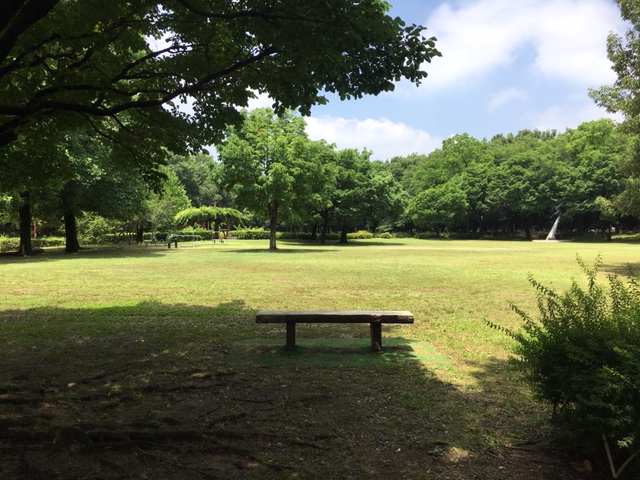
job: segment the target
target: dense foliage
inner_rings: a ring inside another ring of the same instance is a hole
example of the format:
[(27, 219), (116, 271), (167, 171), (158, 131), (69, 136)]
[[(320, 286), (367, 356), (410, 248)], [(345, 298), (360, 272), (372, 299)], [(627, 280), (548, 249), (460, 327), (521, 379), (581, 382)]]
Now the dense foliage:
[[(62, 213), (80, 217), (89, 212), (108, 218), (108, 223), (137, 234), (140, 241), (144, 231), (169, 231), (196, 223), (212, 222), (216, 230), (224, 223), (238, 225), (241, 213), (243, 226), (304, 233), (322, 242), (335, 232), (346, 242), (350, 231), (367, 230), (371, 232), (424, 236), (454, 235), (471, 239), (483, 236), (521, 236), (526, 238), (545, 237), (552, 224), (557, 206), (562, 210), (558, 239), (595, 231), (610, 239), (614, 230), (636, 230), (638, 216), (620, 208), (621, 199), (629, 194), (625, 187), (630, 180), (627, 164), (635, 148), (636, 136), (620, 131), (615, 123), (607, 119), (587, 122), (565, 132), (524, 130), (516, 134), (496, 135), (490, 140), (479, 140), (462, 133), (446, 140), (440, 148), (430, 153), (391, 158), (388, 162), (371, 161), (369, 150), (338, 150), (325, 142), (310, 141), (304, 131), (304, 119), (290, 111), (278, 118), (267, 108), (245, 113), (247, 121), (242, 128), (231, 128), (217, 160), (203, 153), (191, 156), (170, 154), (168, 165), (158, 169), (161, 179), (154, 186), (113, 166), (106, 150), (94, 135), (76, 135), (63, 144), (69, 173), (54, 195), (46, 195), (46, 189), (32, 191), (33, 214), (45, 232), (60, 234)], [(15, 213), (18, 198), (8, 195), (1, 201), (5, 234), (14, 231), (17, 220)], [(234, 209), (231, 217), (218, 214), (226, 209)]]
[(640, 447), (640, 329), (640, 287), (633, 275), (625, 282), (615, 275), (608, 275), (608, 288), (599, 283), (597, 275), (600, 262), (590, 269), (579, 259), (587, 280), (587, 287), (583, 288), (574, 280), (569, 290), (561, 294), (530, 278), (538, 299), (538, 316), (534, 318), (513, 304), (513, 309), (523, 320), (522, 329), (517, 332), (497, 326), (516, 340), (514, 365), (522, 374), (537, 396), (553, 406), (553, 422), (565, 445), (570, 445), (585, 453), (602, 452), (603, 438), (617, 447), (617, 455), (624, 460)]

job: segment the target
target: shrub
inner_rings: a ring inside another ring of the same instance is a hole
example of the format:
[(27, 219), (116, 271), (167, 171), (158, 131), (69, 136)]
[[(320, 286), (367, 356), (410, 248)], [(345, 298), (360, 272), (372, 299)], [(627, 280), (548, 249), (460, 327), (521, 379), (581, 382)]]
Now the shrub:
[(389, 232), (384, 232), (376, 234), (376, 238), (388, 239), (395, 238), (394, 234), (393, 234)]
[(64, 247), (66, 242), (65, 237), (45, 236), (47, 237), (40, 237), (32, 240), (32, 248), (58, 247)]
[(199, 226), (189, 226), (177, 231), (178, 234), (193, 235), (199, 235), (202, 240), (213, 240), (213, 231), (209, 229), (203, 228)]
[(117, 221), (108, 219), (96, 214), (89, 212), (85, 212), (77, 218), (78, 239), (81, 244), (90, 245), (108, 244), (113, 242), (113, 232), (120, 230), (120, 225)]
[(19, 239), (15, 237), (11, 237), (0, 235), (0, 252), (17, 251), (19, 244)]
[[(578, 262), (587, 278), (587, 288), (583, 289), (574, 281), (567, 292), (559, 294), (530, 277), (529, 281), (536, 291), (539, 314), (536, 320), (514, 305), (510, 305), (523, 321), (522, 329), (517, 332), (488, 322), (490, 326), (501, 330), (516, 340), (515, 353), (512, 362), (538, 398), (550, 403), (553, 407), (552, 422), (560, 438), (585, 453), (594, 453), (602, 448), (603, 439), (612, 473), (616, 476), (614, 465), (615, 457), (628, 459), (618, 473), (639, 453), (640, 439), (640, 287), (630, 272), (626, 282), (615, 275), (608, 275), (608, 289), (599, 283), (596, 277), (601, 264), (599, 256), (593, 268), (588, 268), (579, 257)], [(615, 445), (615, 455), (610, 454), (609, 441)]]
[(270, 231), (260, 228), (255, 229), (251, 229), (235, 230), (231, 232), (231, 236), (234, 236), (242, 240), (268, 240)]
[(350, 239), (371, 239), (375, 236), (372, 233), (365, 230), (358, 230), (358, 231), (350, 233), (347, 234), (347, 238)]

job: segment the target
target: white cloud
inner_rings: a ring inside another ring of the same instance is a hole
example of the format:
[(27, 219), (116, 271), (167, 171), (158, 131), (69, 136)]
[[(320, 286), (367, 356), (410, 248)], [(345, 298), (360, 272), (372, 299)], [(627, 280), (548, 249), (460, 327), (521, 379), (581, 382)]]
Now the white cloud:
[(554, 129), (560, 132), (564, 131), (567, 127), (574, 128), (581, 123), (606, 117), (612, 118), (614, 121), (621, 122), (623, 118), (621, 115), (613, 115), (608, 113), (593, 103), (586, 103), (581, 106), (555, 105), (547, 108), (538, 114), (534, 120), (535, 128), (542, 130), (549, 130)]
[(489, 111), (495, 110), (509, 103), (514, 100), (524, 100), (528, 98), (526, 92), (521, 89), (514, 87), (507, 89), (503, 90), (491, 96), (488, 103), (488, 107)]
[(312, 140), (324, 139), (329, 143), (335, 143), (338, 149), (351, 148), (361, 149), (365, 148), (373, 152), (372, 158), (382, 160), (390, 159), (394, 156), (402, 156), (414, 153), (428, 153), (441, 146), (441, 139), (434, 138), (426, 132), (411, 127), (403, 123), (399, 123), (383, 118), (377, 120), (369, 118), (364, 120), (350, 119), (339, 117), (322, 116), (305, 118), (307, 125), (306, 132)]
[(429, 32), (438, 38), (437, 46), (444, 56), (426, 67), (430, 77), (425, 84), (431, 88), (449, 86), (471, 80), (497, 67), (506, 67), (515, 62), (524, 48), (532, 48), (536, 58), (526, 68), (532, 68), (532, 72), (581, 84), (596, 85), (610, 83), (614, 78), (606, 54), (606, 37), (614, 24), (618, 32), (624, 31), (624, 27), (615, 4), (608, 0), (468, 0), (461, 3), (459, 8), (452, 7), (450, 2), (443, 3), (433, 13), (427, 21)]
[(261, 94), (255, 93), (256, 97), (249, 100), (247, 109), (250, 110), (267, 107), (268, 108), (272, 108), (274, 102), (272, 98), (267, 94)]

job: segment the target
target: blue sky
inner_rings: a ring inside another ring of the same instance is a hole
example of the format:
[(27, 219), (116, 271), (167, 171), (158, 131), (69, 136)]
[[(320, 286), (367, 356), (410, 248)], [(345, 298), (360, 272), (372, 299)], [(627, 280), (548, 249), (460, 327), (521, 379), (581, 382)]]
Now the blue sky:
[[(437, 47), (443, 55), (425, 66), (429, 76), (419, 87), (401, 81), (393, 92), (346, 102), (331, 97), (328, 105), (315, 107), (307, 121), (307, 132), (312, 139), (324, 139), (340, 148), (366, 148), (373, 151), (372, 158), (384, 160), (394, 156), (429, 152), (440, 147), (442, 140), (454, 134), (466, 133), (478, 139), (489, 138), (496, 134), (515, 133), (523, 129), (555, 129), (562, 132), (583, 122), (611, 115), (596, 106), (588, 96), (588, 88), (612, 83), (615, 79), (606, 55), (606, 37), (610, 32), (623, 33), (626, 27), (613, 0), (391, 0), (391, 14), (427, 27), (426, 35), (438, 37)], [(269, 105), (267, 99), (259, 99), (250, 106)]]

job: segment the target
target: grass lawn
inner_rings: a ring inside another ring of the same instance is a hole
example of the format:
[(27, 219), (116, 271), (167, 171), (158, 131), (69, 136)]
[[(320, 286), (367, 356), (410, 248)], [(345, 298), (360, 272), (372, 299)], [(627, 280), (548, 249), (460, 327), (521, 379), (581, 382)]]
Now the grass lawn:
[[(624, 273), (627, 265), (640, 266), (637, 243), (513, 242), (394, 239), (352, 242), (348, 245), (317, 245), (280, 241), (278, 252), (268, 252), (263, 241), (233, 241), (223, 244), (181, 244), (179, 248), (146, 247), (94, 248), (69, 256), (54, 250), (28, 258), (0, 256), (0, 479), (44, 478), (59, 479), (163, 478), (178, 479), (239, 478), (243, 479), (476, 478), (556, 479), (595, 478), (574, 471), (568, 463), (574, 458), (548, 445), (547, 410), (532, 400), (528, 390), (511, 377), (506, 367), (510, 339), (485, 325), (485, 320), (516, 327), (520, 319), (509, 308), (510, 301), (535, 314), (535, 297), (527, 275), (562, 292), (581, 273), (575, 255), (591, 265), (599, 254), (604, 262), (603, 273)], [(410, 310), (416, 317), (413, 326), (383, 326), (384, 354), (368, 352), (368, 325), (298, 325), (298, 351), (283, 352), (284, 326), (255, 324), (253, 317), (257, 309), (355, 309)]]

